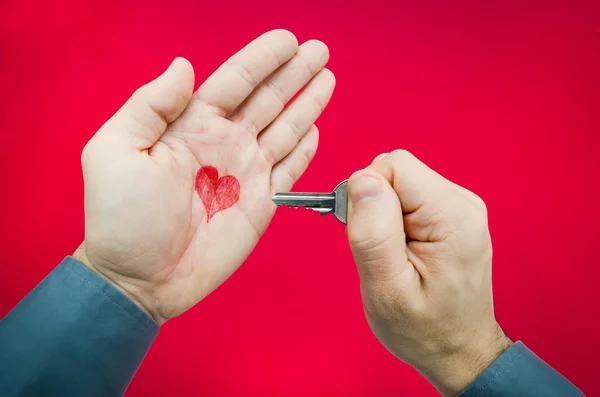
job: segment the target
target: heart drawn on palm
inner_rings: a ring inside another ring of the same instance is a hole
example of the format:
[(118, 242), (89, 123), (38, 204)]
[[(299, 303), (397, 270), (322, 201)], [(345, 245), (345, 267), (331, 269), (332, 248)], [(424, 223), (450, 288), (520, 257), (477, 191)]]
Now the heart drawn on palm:
[(207, 216), (207, 222), (218, 212), (231, 207), (238, 201), (240, 193), (240, 186), (239, 182), (235, 177), (228, 175), (219, 178), (217, 168), (210, 166), (204, 166), (199, 169), (196, 176), (195, 188), (206, 210)]

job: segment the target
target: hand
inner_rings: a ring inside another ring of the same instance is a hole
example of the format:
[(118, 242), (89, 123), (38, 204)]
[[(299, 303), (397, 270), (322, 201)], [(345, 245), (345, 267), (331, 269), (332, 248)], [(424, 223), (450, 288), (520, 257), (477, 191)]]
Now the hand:
[(486, 206), (481, 199), (469, 191), (443, 178), (407, 152), (399, 150), (389, 154), (382, 154), (366, 169), (353, 174), (348, 185), (350, 201), (347, 233), (360, 276), (363, 301), (367, 320), (375, 335), (389, 351), (418, 370), (445, 396), (457, 395), (491, 364), (511, 343), (504, 335), (494, 318), (491, 278), (492, 246), (487, 224)]
[[(82, 159), (85, 184), (85, 240), (73, 256), (115, 285), (143, 308), (160, 324), (190, 308), (224, 282), (243, 262), (257, 243), (276, 211), (270, 197), (275, 191), (288, 191), (305, 170), (317, 149), (318, 133), (314, 123), (330, 99), (335, 83), (334, 75), (324, 68), (329, 56), (327, 47), (319, 41), (309, 41), (298, 47), (296, 38), (286, 30), (275, 30), (262, 35), (227, 61), (193, 93), (194, 75), (191, 65), (182, 58), (176, 59), (164, 74), (136, 91), (128, 101), (97, 133), (84, 148)], [(283, 111), (284, 105), (306, 84), (304, 91)]]

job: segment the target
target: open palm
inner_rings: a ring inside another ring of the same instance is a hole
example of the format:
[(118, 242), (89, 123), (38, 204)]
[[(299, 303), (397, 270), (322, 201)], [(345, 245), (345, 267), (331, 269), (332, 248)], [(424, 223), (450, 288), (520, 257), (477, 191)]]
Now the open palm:
[[(251, 252), (273, 217), (275, 207), (270, 198), (274, 192), (289, 190), (308, 165), (317, 148), (318, 132), (314, 123), (331, 97), (335, 83), (334, 75), (324, 67), (328, 59), (327, 47), (319, 41), (309, 41), (298, 47), (295, 37), (287, 31), (277, 30), (262, 35), (227, 61), (193, 93), (194, 77), (192, 66), (185, 60), (178, 57), (163, 75), (138, 90), (131, 98), (97, 133), (86, 146), (82, 156), (85, 184), (86, 233), (84, 242), (74, 256), (110, 281), (144, 308), (160, 323), (185, 311), (215, 289), (237, 269)], [(305, 85), (303, 92), (284, 110), (286, 103)]]

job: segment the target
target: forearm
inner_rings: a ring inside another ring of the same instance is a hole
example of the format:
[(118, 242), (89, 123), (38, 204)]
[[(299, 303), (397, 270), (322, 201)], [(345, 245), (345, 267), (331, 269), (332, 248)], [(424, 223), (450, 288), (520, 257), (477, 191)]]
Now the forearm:
[(122, 395), (158, 332), (158, 327), (146, 313), (102, 278), (71, 257), (67, 258), (52, 272), (0, 322), (0, 395), (7, 396), (25, 395), (98, 396)]

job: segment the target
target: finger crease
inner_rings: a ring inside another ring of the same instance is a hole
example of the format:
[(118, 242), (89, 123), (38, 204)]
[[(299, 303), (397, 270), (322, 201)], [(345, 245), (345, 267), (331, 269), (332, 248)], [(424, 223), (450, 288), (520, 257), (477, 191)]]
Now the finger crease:
[(157, 109), (150, 104), (151, 103), (146, 102), (147, 105), (154, 114), (160, 118), (163, 124), (164, 128), (166, 128), (166, 127), (169, 123), (166, 118), (166, 117), (161, 114)]
[(309, 63), (303, 58), (299, 56), (298, 57), (297, 56), (298, 60), (302, 66), (304, 68), (308, 71), (309, 75), (309, 76), (313, 76), (316, 74), (317, 70), (312, 69)]
[(325, 108), (325, 102), (320, 99), (316, 96), (308, 92), (305, 92), (308, 98), (309, 98), (317, 105), (319, 112), (319, 114), (323, 112)]
[(283, 90), (270, 79), (269, 79), (264, 82), (264, 83), (266, 87), (270, 89), (270, 90), (280, 101), (283, 106), (288, 102), (290, 98), (289, 97)]
[(292, 182), (292, 186), (298, 179), (298, 178), (296, 174), (291, 167), (282, 164), (282, 165), (285, 169), (287, 174), (290, 178)]
[(262, 40), (262, 39), (258, 41), (264, 46), (264, 47), (268, 49), (268, 50), (272, 55), (276, 61), (277, 65), (277, 67), (280, 67), (284, 62), (280, 59), (278, 54), (273, 47)]
[(241, 123), (244, 129), (253, 136), (257, 136), (260, 131), (258, 126), (253, 119), (249, 118), (242, 118), (242, 119)]
[(302, 134), (301, 130), (295, 120), (285, 120), (285, 121), (292, 132), (296, 137), (296, 138), (300, 139), (302, 135)]
[(271, 149), (267, 147), (268, 148), (263, 148), (263, 155), (267, 162), (272, 165), (276, 163), (277, 161), (277, 157), (274, 151)]
[(313, 155), (312, 153), (313, 153), (312, 149), (306, 148), (302, 148), (301, 150), (300, 148), (302, 158), (304, 159), (304, 165), (307, 167), (310, 163), (312, 159)]
[(244, 64), (235, 63), (231, 61), (228, 61), (224, 64), (231, 69), (241, 78), (249, 85), (254, 89), (258, 85), (258, 81), (252, 74), (250, 70)]

